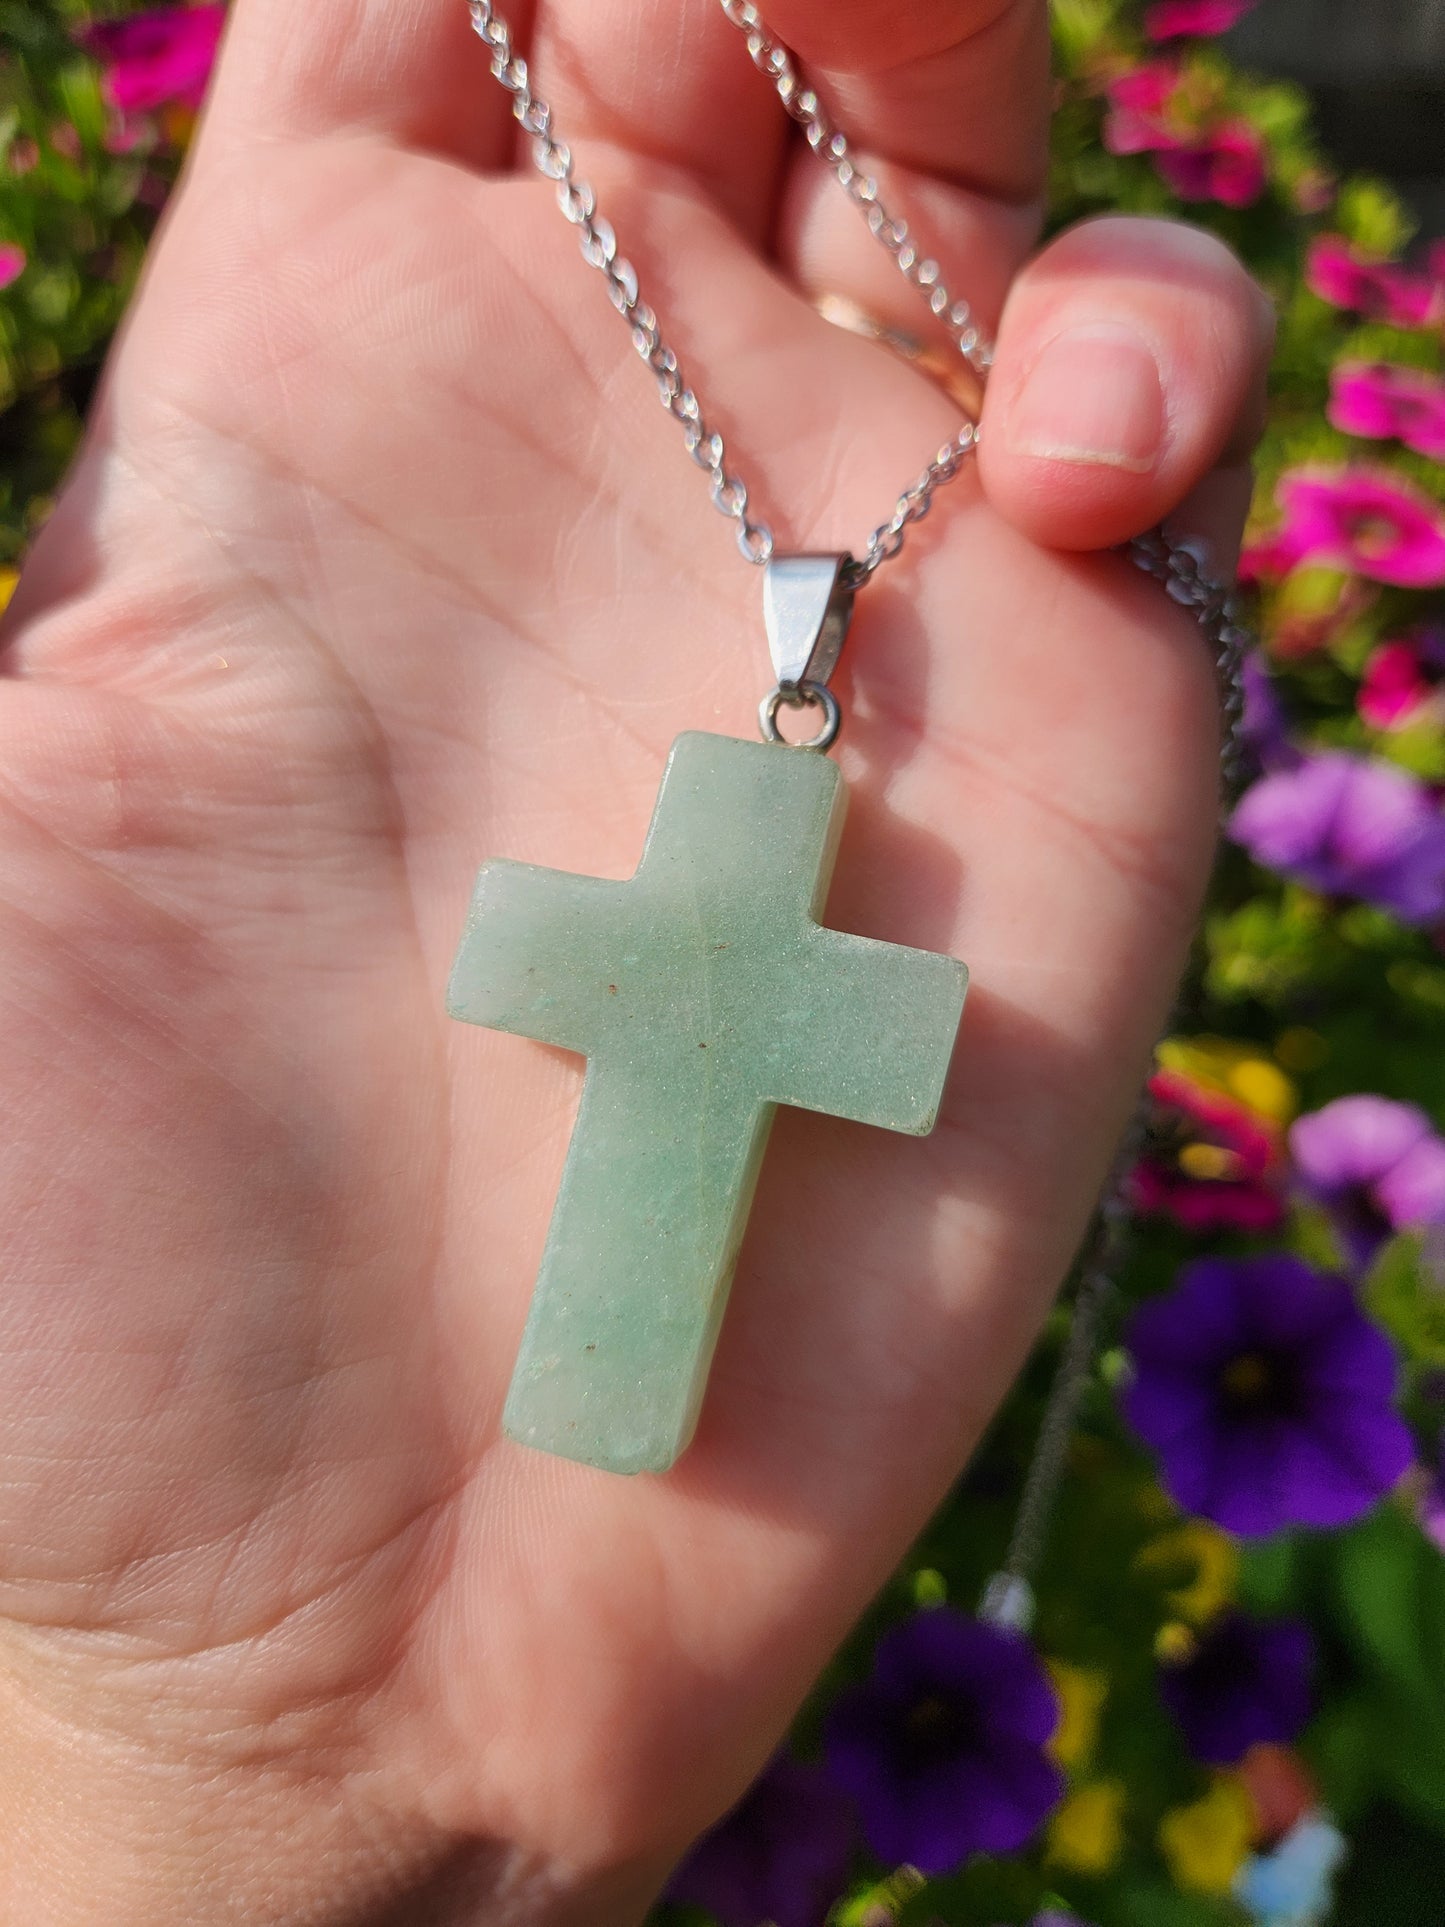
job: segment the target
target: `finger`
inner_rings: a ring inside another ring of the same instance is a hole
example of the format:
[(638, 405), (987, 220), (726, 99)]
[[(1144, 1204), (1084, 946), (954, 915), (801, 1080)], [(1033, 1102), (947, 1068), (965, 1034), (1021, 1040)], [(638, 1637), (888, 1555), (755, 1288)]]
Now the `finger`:
[(1242, 469), (1261, 428), (1274, 316), (1264, 295), (1224, 244), (1199, 230), (1174, 222), (1109, 217), (1074, 229), (1053, 242), (1020, 276), (1008, 300), (984, 412), (979, 468), (991, 502), (1022, 531), (1049, 546), (1082, 549), (1116, 544), (1174, 513), (1189, 497), (1211, 524), (1198, 532), (1226, 545), (1236, 538), (1245, 500), (1240, 475), (1204, 485), (1215, 470)]
[[(451, 156), (480, 168), (508, 165), (515, 146), (509, 99), (490, 77), (488, 56), (472, 30), (465, 0), (306, 0), (238, 0), (230, 24), (208, 116), (207, 138), (213, 147), (262, 135), (302, 138), (340, 133), (372, 133), (407, 146)], [(533, 0), (509, 0), (504, 13), (521, 46), (529, 26)]]
[(553, 109), (561, 137), (577, 144), (585, 172), (587, 143), (614, 145), (650, 164), (682, 170), (703, 188), (741, 231), (758, 241), (772, 233), (784, 156), (789, 151), (791, 126), (774, 94), (752, 67), (743, 38), (727, 20), (717, 0), (541, 0), (531, 59), (536, 84)]
[[(883, 205), (907, 221), (912, 239), (939, 262), (951, 293), (964, 295), (987, 331), (995, 326), (1011, 276), (1035, 240), (1046, 167), (1049, 89), (1047, 9), (1037, 0), (921, 0), (910, 8), (890, 10), (881, 28), (879, 10), (856, 0), (775, 0), (768, 19), (795, 49), (831, 116), (848, 136), (858, 165), (876, 179)], [(827, 169), (805, 147), (796, 153), (779, 232), (779, 255), (810, 294), (841, 293), (889, 324), (926, 337), (933, 325), (918, 291), (907, 284)]]

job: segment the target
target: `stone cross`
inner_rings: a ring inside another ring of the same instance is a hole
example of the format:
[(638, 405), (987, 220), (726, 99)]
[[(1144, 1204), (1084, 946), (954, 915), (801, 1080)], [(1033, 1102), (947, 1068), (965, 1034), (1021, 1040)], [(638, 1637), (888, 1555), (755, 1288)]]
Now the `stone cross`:
[(504, 1429), (516, 1441), (617, 1472), (665, 1470), (690, 1440), (775, 1107), (787, 1104), (917, 1135), (933, 1128), (962, 1010), (967, 971), (953, 958), (832, 931), (819, 923), (847, 803), (838, 767), (815, 752), (690, 732), (673, 744), (639, 870), (623, 883), (494, 860), (481, 870), (447, 998), (452, 1016), (584, 1054), (588, 1061), (583, 1094), (505, 1413)]

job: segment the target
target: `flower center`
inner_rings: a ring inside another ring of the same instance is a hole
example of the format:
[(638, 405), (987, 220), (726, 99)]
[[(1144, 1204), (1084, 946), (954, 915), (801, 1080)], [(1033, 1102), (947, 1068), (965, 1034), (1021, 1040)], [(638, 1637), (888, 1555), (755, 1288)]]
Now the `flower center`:
[(904, 1718), (904, 1739), (908, 1762), (911, 1767), (927, 1766), (955, 1756), (965, 1749), (977, 1725), (971, 1706), (940, 1694), (925, 1694), (911, 1703)]
[(1274, 1374), (1269, 1363), (1260, 1353), (1249, 1353), (1237, 1357), (1226, 1366), (1221, 1377), (1221, 1386), (1228, 1400), (1236, 1406), (1259, 1406), (1274, 1388)]
[(1178, 1151), (1177, 1160), (1180, 1169), (1189, 1178), (1201, 1181), (1219, 1181), (1238, 1179), (1243, 1173), (1243, 1161), (1235, 1151), (1221, 1145), (1200, 1141), (1184, 1144)]
[(1363, 513), (1349, 519), (1349, 536), (1357, 552), (1366, 559), (1377, 559), (1393, 553), (1401, 539), (1400, 529), (1392, 519), (1382, 514)]

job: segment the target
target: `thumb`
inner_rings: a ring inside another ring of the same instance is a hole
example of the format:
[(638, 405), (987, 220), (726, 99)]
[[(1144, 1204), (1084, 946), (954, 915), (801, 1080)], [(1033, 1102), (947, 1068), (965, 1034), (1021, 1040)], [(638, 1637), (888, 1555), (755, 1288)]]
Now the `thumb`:
[(1274, 317), (1266, 298), (1227, 247), (1202, 230), (1169, 221), (1110, 216), (1067, 231), (1021, 272), (1008, 297), (983, 413), (979, 461), (984, 488), (996, 509), (1034, 540), (1057, 549), (1109, 547), (1170, 516), (1232, 563), (1249, 499), (1249, 457), (1261, 428)]

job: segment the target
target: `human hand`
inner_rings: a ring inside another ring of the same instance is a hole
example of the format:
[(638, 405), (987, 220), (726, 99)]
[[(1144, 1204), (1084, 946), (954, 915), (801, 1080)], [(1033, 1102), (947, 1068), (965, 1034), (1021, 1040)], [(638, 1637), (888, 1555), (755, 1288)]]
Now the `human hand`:
[[(853, 802), (829, 923), (965, 957), (974, 982), (943, 1125), (925, 1144), (794, 1112), (780, 1115), (695, 1446), (668, 1477), (621, 1480), (502, 1441), (497, 1422), (565, 1148), (581, 1065), (444, 1019), (442, 992), (478, 860), (495, 854), (612, 876), (633, 868), (668, 741), (687, 726), (748, 735), (765, 675), (757, 590), (544, 184), (531, 177), (460, 0), (240, 0), (211, 113), (111, 367), (87, 446), (13, 604), (0, 716), (0, 1071), (16, 1123), (0, 1174), (0, 1703), (6, 1736), (0, 1914), (32, 1924), (482, 1920), (541, 1927), (635, 1921), (672, 1860), (757, 1769), (819, 1666), (944, 1492), (1021, 1359), (1075, 1245), (1169, 1001), (1212, 849), (1215, 743), (1210, 669), (1190, 620), (1104, 547), (1174, 509), (1226, 550), (1237, 535), (1269, 326), (1262, 302), (1221, 247), (1188, 229), (1112, 220), (1064, 237), (1033, 261), (1046, 113), (1045, 22), (1037, 1), (917, 0), (883, 28), (859, 0), (779, 0), (770, 10), (905, 213), (991, 324), (1009, 293), (980, 460), (861, 598), (843, 681)], [(525, 27), (538, 82), (785, 547), (856, 544), (958, 420), (944, 396), (884, 350), (829, 328), (797, 290), (835, 290), (913, 330), (917, 302), (785, 120), (713, 0), (541, 0)]]

